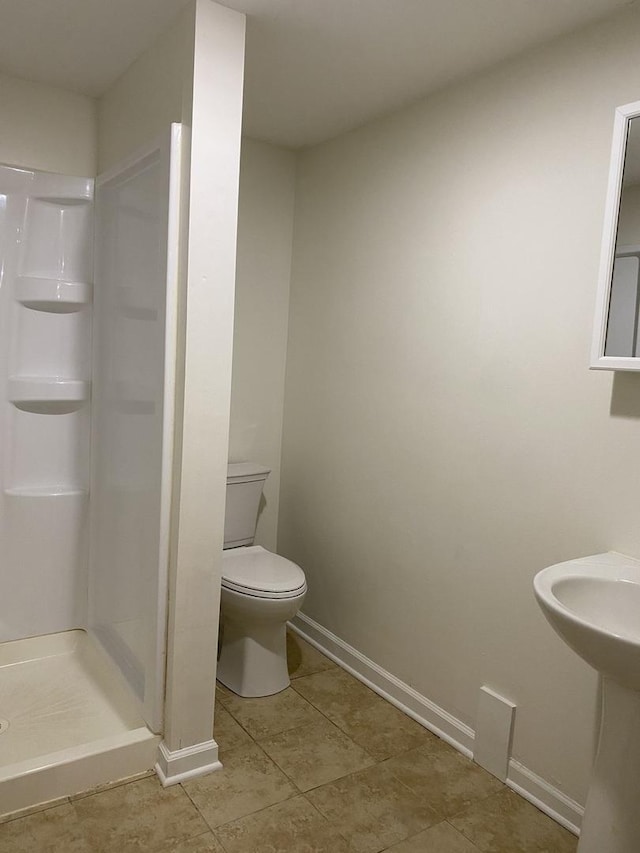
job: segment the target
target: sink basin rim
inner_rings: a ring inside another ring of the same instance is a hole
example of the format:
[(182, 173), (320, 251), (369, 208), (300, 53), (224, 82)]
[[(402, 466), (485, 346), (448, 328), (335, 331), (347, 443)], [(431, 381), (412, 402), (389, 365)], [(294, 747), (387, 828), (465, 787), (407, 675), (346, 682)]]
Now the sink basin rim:
[[(558, 563), (541, 570), (535, 575), (533, 584), (536, 597), (543, 607), (550, 608), (562, 616), (584, 627), (609, 636), (616, 636), (622, 639), (636, 641), (628, 635), (612, 632), (582, 616), (559, 598), (553, 589), (556, 584), (573, 579), (593, 580), (614, 583), (633, 583), (640, 586), (640, 560), (614, 552), (605, 553)], [(640, 642), (640, 631), (637, 640)]]
[(592, 579), (597, 581), (622, 582), (632, 582), (640, 587), (640, 560), (613, 552), (601, 554), (556, 564), (540, 571), (534, 578), (534, 593), (543, 613), (553, 628), (578, 655), (604, 675), (640, 690), (640, 628), (632, 633), (612, 629), (615, 625), (615, 617), (607, 624), (607, 610), (605, 605), (602, 624), (587, 614), (587, 618), (560, 600), (554, 592), (554, 586), (561, 581)]
[(593, 581), (599, 585), (630, 585), (638, 588), (636, 594), (640, 595), (640, 579), (633, 580), (616, 576), (606, 578), (592, 574), (582, 573), (558, 576), (550, 579), (549, 588), (549, 598), (544, 598), (539, 588), (535, 589), (537, 598), (546, 606), (556, 610), (565, 618), (571, 620), (585, 628), (603, 635), (640, 646), (640, 621), (637, 634), (636, 634), (601, 624), (579, 612), (579, 610), (566, 603), (556, 591), (557, 586), (568, 584), (573, 580), (580, 581)]

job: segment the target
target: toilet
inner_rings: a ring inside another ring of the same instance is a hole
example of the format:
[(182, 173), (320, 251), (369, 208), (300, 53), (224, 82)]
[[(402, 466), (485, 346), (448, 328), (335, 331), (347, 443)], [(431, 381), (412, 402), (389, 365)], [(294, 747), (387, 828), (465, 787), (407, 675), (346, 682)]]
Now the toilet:
[(221, 637), (217, 675), (218, 680), (233, 692), (244, 697), (268, 696), (284, 690), (290, 683), (287, 667), (286, 642), (286, 624), (300, 609), (307, 590), (305, 576), (301, 568), (294, 563), (259, 546), (253, 545), (262, 490), (270, 470), (255, 463), (244, 462), (228, 464), (221, 594)]

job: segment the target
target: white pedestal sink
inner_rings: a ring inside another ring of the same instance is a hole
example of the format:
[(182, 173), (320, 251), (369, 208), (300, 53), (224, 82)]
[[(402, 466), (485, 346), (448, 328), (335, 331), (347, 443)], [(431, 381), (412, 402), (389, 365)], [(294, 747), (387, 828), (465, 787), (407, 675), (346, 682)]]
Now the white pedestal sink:
[(557, 564), (539, 572), (534, 579), (535, 595), (547, 619), (555, 630), (576, 653), (601, 673), (603, 681), (603, 709), (598, 748), (588, 795), (578, 849), (578, 853), (638, 853), (640, 849), (640, 561), (614, 553), (606, 553)]

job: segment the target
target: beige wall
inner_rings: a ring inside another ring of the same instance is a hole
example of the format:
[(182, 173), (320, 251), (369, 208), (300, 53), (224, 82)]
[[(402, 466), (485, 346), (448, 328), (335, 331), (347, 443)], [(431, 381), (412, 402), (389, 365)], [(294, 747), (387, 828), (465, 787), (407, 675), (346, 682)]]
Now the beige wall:
[(274, 550), (276, 545), (284, 387), (293, 224), (295, 176), (295, 154), (286, 149), (245, 138), (242, 145), (239, 214), (230, 439), (229, 455), (231, 461), (257, 461), (273, 469), (264, 489), (264, 501), (258, 524), (256, 542)]
[(101, 173), (164, 132), (173, 121), (190, 124), (193, 75), (194, 29), (195, 2), (190, 2), (161, 36), (142, 54), (132, 64), (99, 100), (98, 121), (99, 125), (98, 166)]
[(413, 107), (302, 153), (298, 166), (278, 549), (302, 565), (310, 583), (304, 612), (473, 728), (481, 684), (489, 685), (518, 704), (513, 753), (527, 767), (578, 800), (583, 799), (592, 755), (597, 698), (596, 675), (555, 636), (533, 602), (532, 579), (537, 570), (554, 562), (611, 549), (639, 556), (640, 378), (587, 370), (614, 107), (640, 97), (640, 10), (635, 10), (452, 88)]
[(8, 164), (79, 176), (92, 176), (96, 175), (97, 151), (97, 122), (95, 101), (89, 97), (60, 89), (0, 74), (0, 112), (2, 128), (0, 134), (0, 162)]

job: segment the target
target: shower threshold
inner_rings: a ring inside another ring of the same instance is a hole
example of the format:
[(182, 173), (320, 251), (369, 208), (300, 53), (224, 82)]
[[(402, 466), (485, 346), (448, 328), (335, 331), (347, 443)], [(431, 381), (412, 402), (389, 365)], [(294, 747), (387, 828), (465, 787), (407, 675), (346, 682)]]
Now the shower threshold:
[(105, 653), (85, 631), (74, 630), (61, 633), (0, 644), (0, 812), (0, 816), (142, 772), (153, 767), (160, 738), (149, 731), (139, 714), (138, 705), (123, 678)]

